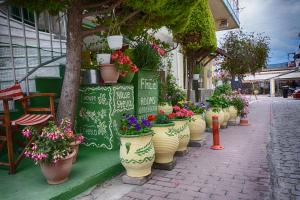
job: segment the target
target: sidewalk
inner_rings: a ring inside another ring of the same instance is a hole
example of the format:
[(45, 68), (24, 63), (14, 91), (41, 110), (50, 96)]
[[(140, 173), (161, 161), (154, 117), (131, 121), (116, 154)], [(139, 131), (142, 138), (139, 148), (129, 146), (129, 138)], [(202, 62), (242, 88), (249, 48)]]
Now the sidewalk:
[(268, 169), (267, 153), (266, 146), (269, 140), (270, 122), (270, 101), (261, 100), (263, 101), (253, 102), (250, 107), (251, 111), (249, 118), (250, 126), (243, 127), (239, 126), (232, 126), (226, 129), (221, 129), (221, 143), (226, 149), (219, 151), (214, 151), (209, 148), (212, 142), (210, 133), (206, 145), (200, 148), (190, 148), (189, 154), (184, 157), (178, 157), (176, 167), (171, 171), (153, 170), (153, 174), (152, 179), (142, 186), (134, 186), (122, 184), (120, 180), (120, 176), (93, 190), (78, 198), (78, 200), (97, 199), (104, 199), (108, 200), (117, 199), (127, 200), (136, 199), (156, 200), (163, 199), (182, 199), (186, 200), (203, 199), (226, 199), (230, 200), (241, 199), (255, 199), (259, 200), (266, 199), (270, 199), (270, 175)]

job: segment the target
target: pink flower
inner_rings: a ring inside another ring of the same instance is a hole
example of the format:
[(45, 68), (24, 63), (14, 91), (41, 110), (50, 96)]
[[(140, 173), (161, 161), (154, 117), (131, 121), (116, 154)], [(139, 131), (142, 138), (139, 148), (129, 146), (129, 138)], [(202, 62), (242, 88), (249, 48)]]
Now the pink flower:
[(34, 152), (37, 148), (37, 145), (34, 143), (32, 143), (32, 146), (31, 148)]
[(84, 136), (83, 135), (79, 135), (76, 139), (76, 142), (82, 143), (84, 140)]
[(31, 130), (28, 128), (24, 128), (22, 131), (22, 135), (27, 138), (29, 138), (32, 134)]
[(181, 108), (179, 106), (175, 105), (174, 107), (173, 105), (173, 110), (176, 111), (180, 111)]

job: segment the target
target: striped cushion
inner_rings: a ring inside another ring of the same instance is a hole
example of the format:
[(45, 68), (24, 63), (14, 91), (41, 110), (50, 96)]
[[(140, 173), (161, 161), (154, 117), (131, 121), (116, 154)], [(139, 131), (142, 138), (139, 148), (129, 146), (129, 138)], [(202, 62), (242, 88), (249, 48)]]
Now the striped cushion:
[(1, 90), (0, 91), (0, 97), (14, 98), (12, 99), (14, 100), (22, 99), (24, 97), (20, 84), (16, 84), (8, 88)]
[(16, 120), (12, 121), (11, 122), (12, 125), (21, 125), (28, 126), (40, 124), (47, 121), (48, 120), (53, 117), (52, 115), (42, 114), (26, 114)]

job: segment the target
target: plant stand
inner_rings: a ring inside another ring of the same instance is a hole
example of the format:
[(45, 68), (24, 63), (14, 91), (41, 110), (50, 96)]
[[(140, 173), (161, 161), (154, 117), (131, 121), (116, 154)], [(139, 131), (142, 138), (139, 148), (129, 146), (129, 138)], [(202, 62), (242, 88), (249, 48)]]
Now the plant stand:
[(135, 185), (139, 185), (140, 186), (144, 184), (149, 180), (151, 179), (151, 174), (147, 176), (143, 177), (133, 177), (127, 176), (126, 174), (122, 176), (122, 182), (125, 184)]
[(176, 165), (176, 158), (174, 158), (172, 162), (166, 163), (154, 163), (153, 166), (154, 169), (166, 170), (170, 171), (170, 170), (174, 169), (174, 168)]

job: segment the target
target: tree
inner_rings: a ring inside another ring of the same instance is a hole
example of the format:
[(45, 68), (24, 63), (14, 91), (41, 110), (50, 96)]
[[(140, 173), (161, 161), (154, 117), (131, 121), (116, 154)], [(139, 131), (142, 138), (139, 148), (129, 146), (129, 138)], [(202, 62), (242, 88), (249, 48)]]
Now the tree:
[(233, 80), (237, 76), (240, 80), (247, 74), (254, 74), (262, 69), (266, 67), (269, 50), (269, 38), (261, 34), (246, 33), (240, 30), (238, 31), (232, 31), (228, 33), (225, 37), (222, 45), (222, 49), (226, 51), (228, 57), (225, 57), (221, 64), (221, 68), (229, 72)]
[[(191, 14), (192, 10), (200, 9), (203, 4), (208, 5), (206, 0), (186, 0), (183, 4), (181, 0), (150, 0), (146, 1), (136, 0), (62, 0), (32, 0), (28, 1), (18, 0), (8, 0), (12, 4), (24, 7), (38, 11), (42, 11), (47, 10), (52, 13), (56, 13), (60, 11), (66, 12), (68, 18), (67, 23), (67, 44), (66, 67), (61, 96), (58, 109), (57, 118), (58, 121), (65, 117), (69, 118), (74, 122), (76, 110), (79, 87), (81, 60), (82, 43), (84, 37), (103, 31), (107, 32), (112, 23), (111, 18), (107, 13), (111, 13), (113, 9), (116, 14), (116, 25), (120, 27), (123, 33), (126, 33), (130, 36), (137, 35), (147, 29), (152, 28), (156, 29), (165, 26), (169, 28), (175, 33), (181, 32), (187, 22), (185, 21)], [(82, 26), (82, 19), (91, 16), (97, 16), (98, 24), (95, 29), (84, 29)], [(203, 21), (212, 19), (201, 18), (202, 22)]]

